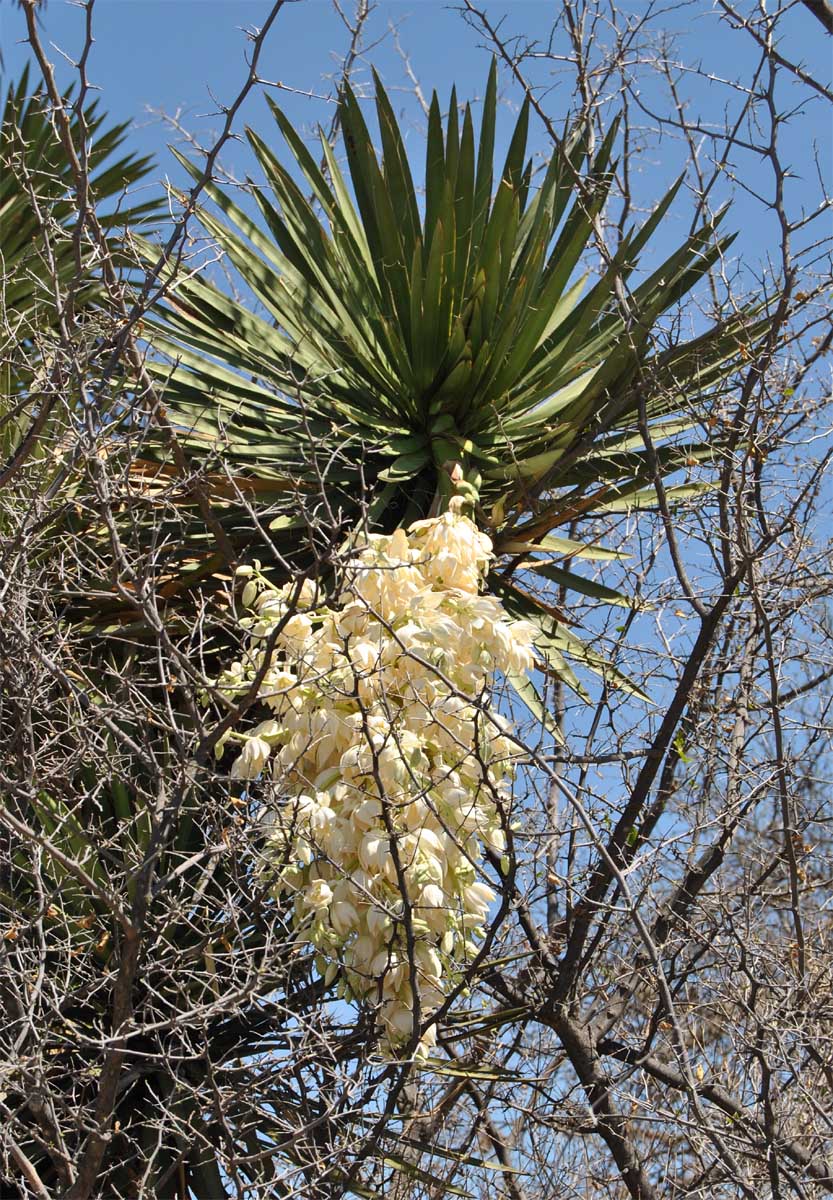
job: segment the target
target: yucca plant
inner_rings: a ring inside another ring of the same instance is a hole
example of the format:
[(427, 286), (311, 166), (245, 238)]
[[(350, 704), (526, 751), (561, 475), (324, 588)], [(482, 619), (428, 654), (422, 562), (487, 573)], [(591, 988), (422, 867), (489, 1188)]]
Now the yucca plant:
[[(280, 109), (270, 102), (275, 121), (312, 196), (308, 197), (270, 146), (250, 129), (247, 135), (268, 186), (251, 186), (263, 223), (255, 222), (217, 186), (207, 190), (223, 217), (202, 211), (202, 220), (261, 308), (260, 316), (197, 274), (176, 284), (149, 334), (152, 346), (176, 364), (156, 363), (167, 411), (192, 459), (213, 465), (217, 512), (240, 554), (256, 534), (228, 479), (263, 513), (280, 548), (290, 554), (305, 538), (303, 496), (326, 490), (330, 506), (348, 524), (367, 511), (371, 523), (388, 530), (443, 507), (453, 492), (464, 492), (477, 522), (493, 536), (496, 551), (564, 586), (612, 601), (617, 594), (568, 569), (573, 558), (614, 558), (617, 552), (555, 532), (583, 518), (652, 502), (655, 466), (666, 477), (712, 457), (714, 448), (697, 435), (715, 393), (760, 331), (751, 312), (737, 313), (692, 339), (657, 348), (656, 324), (725, 253), (732, 239), (715, 233), (721, 217), (706, 223), (645, 278), (636, 276), (640, 256), (680, 188), (678, 180), (640, 228), (629, 230), (594, 278), (576, 273), (593, 245), (598, 220), (612, 184), (615, 125), (592, 157), (585, 128), (567, 133), (534, 186), (532, 162), (526, 160), (529, 102), (522, 106), (501, 172), (493, 173), (498, 73), (491, 66), (478, 139), (468, 104), (461, 119), (453, 90), (444, 127), (436, 93), (428, 117), (424, 197), (417, 192), (403, 139), (384, 89), (376, 78), (376, 104), (382, 153), (378, 159), (358, 98), (345, 86), (339, 112), (353, 193), (323, 135), (321, 167)], [(596, 659), (503, 571), (492, 579), (512, 608), (538, 622), (552, 659), (575, 654), (598, 666)], [(208, 531), (196, 520), (181, 541), (182, 558), (171, 563), (172, 587), (216, 570), (218, 559)], [(683, 482), (666, 493), (673, 501), (709, 484)], [(649, 426), (654, 454), (648, 454), (638, 427), (640, 412)], [(158, 477), (159, 466), (145, 463), (136, 471)], [(194, 177), (199, 168), (179, 156)]]
[[(68, 411), (79, 401), (52, 376), (63, 358), (57, 343), (61, 306), (71, 294), (71, 307), (64, 314), (77, 332), (87, 329), (86, 356), (92, 354), (101, 331), (97, 318), (102, 300), (95, 255), (87, 252), (84, 239), (72, 239), (78, 215), (73, 169), (51, 118), (43, 91), (30, 85), (28, 68), (16, 83), (8, 84), (0, 117), (0, 249), (4, 284), (0, 305), (0, 470), (4, 478), (25, 454), (55, 470), (55, 450), (66, 431)], [(71, 130), (75, 144), (86, 141), (90, 201), (95, 204), (101, 227), (112, 238), (111, 251), (118, 262), (118, 232), (158, 211), (158, 201), (136, 202), (127, 199), (127, 190), (147, 176), (151, 160), (131, 153), (117, 156), (126, 136), (127, 123), (109, 125), (98, 103), (86, 105), (82, 122), (75, 112)], [(73, 103), (71, 90), (63, 97), (67, 107)], [(62, 404), (55, 400), (59, 391), (65, 392)]]

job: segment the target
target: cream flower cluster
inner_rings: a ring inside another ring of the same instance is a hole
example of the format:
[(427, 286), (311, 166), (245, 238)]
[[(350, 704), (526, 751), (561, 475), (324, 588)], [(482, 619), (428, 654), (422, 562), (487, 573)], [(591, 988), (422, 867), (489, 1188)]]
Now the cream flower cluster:
[[(231, 699), (247, 689), (270, 655), (257, 698), (272, 711), (253, 731), (228, 735), (242, 745), (231, 776), (248, 780), (270, 772), (282, 800), (269, 818), (268, 853), (278, 872), (277, 893), (293, 898), (295, 929), (319, 951), (318, 966), (329, 980), (340, 974), (341, 994), (377, 1005), (385, 1052), (395, 1053), (442, 1002), (446, 989), (475, 953), (495, 893), (481, 877), (484, 847), (502, 857), (506, 846), (504, 823), (515, 754), (496, 713), (485, 714), (495, 673), (520, 673), (532, 666), (532, 626), (509, 618), (498, 599), (478, 593), (491, 556), (491, 541), (456, 509), (388, 536), (370, 536), (355, 552), (341, 578), (334, 604), (324, 605), (310, 583), (276, 589), (253, 567), (242, 597), (250, 615), (241, 622), (249, 634), (246, 654), (216, 681)], [(436, 1039), (429, 1025), (415, 1051), (425, 1057)]]

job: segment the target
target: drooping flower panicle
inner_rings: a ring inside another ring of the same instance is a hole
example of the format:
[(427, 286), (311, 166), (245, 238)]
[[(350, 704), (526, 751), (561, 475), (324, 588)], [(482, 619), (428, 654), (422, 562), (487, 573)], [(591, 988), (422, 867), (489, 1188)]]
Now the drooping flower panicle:
[[(268, 817), (267, 849), (277, 873), (276, 893), (293, 901), (296, 933), (318, 949), (320, 970), (330, 979), (340, 970), (343, 994), (377, 1005), (385, 1050), (395, 1053), (442, 1002), (448, 985), (476, 952), (495, 893), (482, 877), (484, 847), (501, 857), (506, 849), (505, 821), (516, 750), (500, 730), (506, 723), (487, 706), (496, 672), (517, 674), (532, 666), (532, 626), (509, 618), (498, 599), (479, 592), (492, 552), (491, 540), (453, 506), (445, 515), (364, 540), (345, 566), (335, 598), (326, 606), (311, 583), (274, 589), (261, 575), (251, 573), (243, 596), (251, 614), (241, 622), (249, 637), (246, 654), (217, 680), (231, 698), (245, 690), (262, 667), (268, 638), (271, 656), (257, 696), (272, 714), (248, 733), (230, 735), (244, 743), (230, 773), (237, 779), (252, 779), (269, 771), (281, 800)], [(428, 1024), (415, 1051), (424, 1057), (436, 1038)]]

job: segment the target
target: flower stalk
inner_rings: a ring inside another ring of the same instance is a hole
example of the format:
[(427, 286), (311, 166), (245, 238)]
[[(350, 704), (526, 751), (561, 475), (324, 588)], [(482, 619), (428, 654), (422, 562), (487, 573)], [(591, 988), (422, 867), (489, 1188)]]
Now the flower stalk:
[[(330, 983), (338, 976), (341, 996), (376, 1006), (385, 1054), (395, 1054), (417, 1037), (415, 1056), (427, 1057), (437, 1037), (429, 1019), (476, 953), (495, 895), (484, 874), (485, 850), (502, 857), (507, 845), (501, 814), (508, 811), (517, 751), (507, 736), (491, 736), (499, 715), (480, 718), (499, 673), (518, 675), (533, 665), (533, 626), (509, 618), (498, 598), (480, 594), (493, 546), (462, 511), (465, 497), (456, 493), (440, 515), (386, 535), (369, 535), (354, 551), (339, 577), (335, 603), (324, 605), (311, 582), (303, 586), (300, 609), (288, 615), (292, 587), (274, 588), (260, 572), (245, 568), (246, 653), (217, 679), (217, 686), (233, 699), (263, 668), (264, 645), (279, 622), (284, 622), (257, 698), (271, 714), (247, 733), (231, 771), (232, 779), (271, 778), (280, 800), (265, 816), (267, 854), (276, 872), (275, 895), (291, 904), (297, 937), (317, 948), (317, 969)], [(454, 488), (464, 483), (460, 466), (447, 477)]]

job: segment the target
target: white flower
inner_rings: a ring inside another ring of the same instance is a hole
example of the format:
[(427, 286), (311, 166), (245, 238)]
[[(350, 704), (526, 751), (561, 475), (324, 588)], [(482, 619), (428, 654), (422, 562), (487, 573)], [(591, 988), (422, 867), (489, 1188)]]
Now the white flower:
[(308, 616), (302, 613), (295, 613), (286, 623), (281, 631), (279, 638), (282, 643), (303, 652), (308, 644), (312, 630), (312, 624)]
[(348, 934), (356, 928), (359, 922), (358, 912), (352, 904), (345, 900), (338, 900), (332, 903), (330, 911), (330, 920), (336, 932), (342, 935)]
[(349, 646), (349, 657), (354, 666), (359, 670), (365, 672), (373, 671), (377, 665), (379, 657), (379, 647), (369, 640), (352, 640)]
[(278, 706), (297, 685), (297, 678), (295, 674), (284, 667), (267, 672), (260, 689), (259, 698), (271, 705)]
[(366, 935), (360, 935), (352, 945), (349, 957), (351, 965), (357, 970), (367, 973), (370, 963), (376, 952), (376, 945), (372, 938)]
[(486, 844), (497, 854), (503, 854), (506, 848), (506, 837), (504, 831), (498, 827), (488, 831), (485, 838)]
[(407, 784), (409, 777), (407, 765), (403, 760), (398, 747), (394, 744), (388, 744), (381, 749), (377, 758), (376, 769), (386, 794), (390, 796), (394, 795)]
[(389, 990), (397, 991), (401, 983), (404, 970), (404, 965), (401, 958), (387, 947), (377, 952), (370, 964), (371, 973), (378, 979), (383, 979)]
[(481, 882), (476, 882), (465, 888), (463, 895), (464, 904), (467, 909), (478, 916), (480, 923), (487, 913), (490, 905), (495, 898), (495, 893), (491, 888)]
[(437, 1029), (435, 1024), (431, 1024), (423, 1033), (414, 1051), (414, 1059), (423, 1061), (428, 1058), (432, 1049), (436, 1046), (437, 1040)]
[(389, 915), (379, 908), (374, 906), (368, 910), (366, 917), (366, 921), (369, 932), (371, 936), (379, 939), (383, 939), (389, 934), (393, 927), (393, 923)]
[(336, 814), (330, 809), (322, 806), (318, 806), (310, 819), (310, 828), (312, 832), (318, 838), (325, 838), (332, 827), (336, 824), (337, 820)]
[(412, 1011), (402, 1002), (391, 1002), (383, 1006), (382, 1013), (382, 1020), (393, 1042), (407, 1041), (414, 1033), (414, 1020)]
[(390, 846), (389, 839), (385, 836), (381, 836), (377, 833), (368, 833), (363, 837), (358, 853), (359, 861), (364, 869), (372, 874), (376, 874), (384, 870), (386, 864), (390, 858)]
[(417, 944), (415, 951), (417, 962), (423, 974), (432, 981), (439, 981), (442, 974), (442, 963), (439, 955), (433, 947), (421, 942)]
[(390, 538), (387, 550), (387, 554), (389, 558), (405, 563), (409, 563), (409, 552), (410, 548), (407, 536), (405, 532), (402, 528), (398, 528)]
[(281, 737), (282, 729), (278, 722), (272, 719), (269, 719), (258, 724), (252, 732), (253, 737), (260, 738), (266, 741), (271, 745)]
[(420, 907), (437, 908), (441, 908), (446, 906), (446, 896), (442, 888), (434, 884), (428, 884), (421, 891), (417, 902)]
[(333, 892), (327, 883), (321, 879), (317, 879), (310, 883), (303, 895), (304, 902), (307, 907), (315, 911), (319, 911), (329, 907), (333, 897)]
[(231, 776), (236, 779), (253, 779), (260, 775), (266, 762), (270, 756), (271, 750), (269, 743), (259, 736), (250, 736), (246, 741), (242, 751), (232, 767)]

